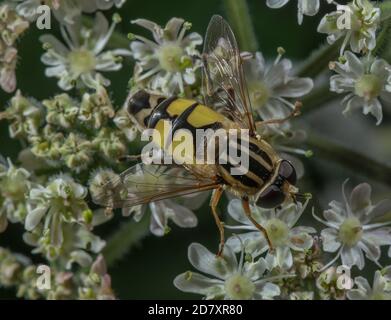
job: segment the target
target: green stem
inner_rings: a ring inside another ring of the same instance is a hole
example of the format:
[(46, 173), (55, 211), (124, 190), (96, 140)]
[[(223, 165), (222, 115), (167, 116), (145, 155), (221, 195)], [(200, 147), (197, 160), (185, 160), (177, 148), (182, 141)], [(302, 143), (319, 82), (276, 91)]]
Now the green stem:
[(383, 21), (387, 20), (391, 18), (391, 1), (387, 1), (380, 4), (379, 3), (379, 7), (381, 10), (381, 20)]
[(388, 20), (383, 21), (381, 30), (377, 37), (377, 42), (376, 47), (373, 51), (373, 55), (376, 56), (383, 56), (389, 53), (390, 47), (390, 41), (391, 23), (391, 19), (386, 19)]
[[(113, 48), (129, 48), (130, 41), (127, 36), (115, 30), (114, 31), (108, 43), (108, 47)], [(90, 17), (83, 17), (83, 23), (88, 27), (93, 27), (94, 20)]]
[(108, 43), (108, 46), (111, 48), (127, 48), (128, 50), (130, 43), (130, 41), (127, 36), (119, 32), (115, 31), (114, 31)]
[(130, 250), (131, 248), (148, 235), (149, 231), (149, 216), (144, 216), (142, 220), (137, 223), (130, 218), (120, 226), (119, 230), (114, 233), (108, 241), (106, 246), (103, 251), (106, 262), (109, 267), (126, 255)]
[(306, 115), (321, 108), (322, 107), (326, 104), (338, 98), (338, 94), (335, 93), (330, 91), (329, 83), (325, 83), (318, 87), (313, 89), (313, 91), (302, 99), (303, 107), (303, 115)]
[(331, 161), (339, 164), (354, 172), (364, 175), (369, 179), (381, 182), (387, 185), (391, 185), (391, 166), (381, 162), (336, 143), (313, 133), (309, 133), (307, 143), (310, 149), (314, 150), (316, 156), (322, 159)]
[(297, 76), (302, 77), (311, 77), (313, 78), (317, 76), (323, 71), (328, 68), (329, 62), (337, 59), (339, 55), (339, 50), (341, 46), (341, 39), (330, 45), (327, 44), (323, 45), (310, 56), (302, 65), (297, 72)]
[(241, 50), (244, 51), (254, 52), (258, 50), (258, 45), (257, 38), (254, 31), (251, 18), (246, 0), (223, 0), (228, 19), (233, 28), (234, 31), (238, 38)]

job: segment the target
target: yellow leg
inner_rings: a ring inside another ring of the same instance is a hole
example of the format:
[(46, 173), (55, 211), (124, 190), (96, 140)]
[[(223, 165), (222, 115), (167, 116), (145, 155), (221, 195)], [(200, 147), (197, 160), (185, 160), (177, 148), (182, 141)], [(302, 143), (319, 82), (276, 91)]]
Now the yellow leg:
[(217, 254), (218, 257), (220, 257), (223, 251), (225, 242), (224, 230), (224, 226), (218, 215), (217, 210), (217, 206), (220, 200), (223, 193), (223, 190), (220, 186), (218, 189), (214, 190), (211, 200), (210, 205), (216, 224), (219, 230), (220, 236), (220, 241), (219, 250)]
[(269, 246), (269, 250), (272, 251), (273, 249), (273, 247), (269, 237), (268, 238), (267, 230), (256, 221), (252, 216), (250, 207), (248, 199), (244, 198), (243, 197), (242, 202), (243, 208), (245, 213), (249, 220), (253, 223), (255, 227), (263, 233), (267, 241)]

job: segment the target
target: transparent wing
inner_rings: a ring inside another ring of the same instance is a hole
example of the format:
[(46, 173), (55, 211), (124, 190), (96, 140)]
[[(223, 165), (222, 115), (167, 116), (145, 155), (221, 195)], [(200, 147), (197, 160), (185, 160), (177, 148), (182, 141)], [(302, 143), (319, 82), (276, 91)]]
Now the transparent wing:
[(93, 196), (93, 201), (99, 205), (111, 208), (118, 208), (131, 207), (142, 204), (204, 191), (217, 188), (218, 184), (213, 179), (202, 179), (195, 176), (189, 171), (182, 167), (162, 165), (147, 165), (140, 163), (130, 168), (119, 175), (112, 177), (102, 188), (102, 192)]
[(203, 90), (205, 102), (208, 106), (223, 110), (219, 111), (226, 114), (233, 120), (238, 123), (243, 127), (249, 129), (252, 135), (255, 131), (255, 126), (249, 97), (244, 76), (240, 52), (234, 35), (229, 25), (221, 16), (215, 15), (211, 20), (208, 27), (205, 39), (203, 54)]

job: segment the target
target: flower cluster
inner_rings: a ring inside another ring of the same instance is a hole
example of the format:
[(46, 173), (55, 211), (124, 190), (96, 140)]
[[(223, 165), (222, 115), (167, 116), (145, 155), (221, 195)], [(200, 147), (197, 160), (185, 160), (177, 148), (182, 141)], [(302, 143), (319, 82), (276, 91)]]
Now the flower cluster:
[[(197, 214), (210, 196), (209, 191), (192, 194), (195, 177), (182, 176), (183, 168), (141, 164), (130, 167), (130, 162), (139, 158), (138, 127), (128, 110), (128, 103), (118, 103), (115, 91), (107, 73), (119, 71), (125, 65), (132, 64), (133, 71), (129, 78), (129, 97), (139, 89), (160, 97), (183, 97), (204, 103), (227, 116), (226, 123), (231, 125), (236, 113), (225, 114), (228, 106), (200, 100), (212, 88), (205, 87), (205, 77), (214, 76), (215, 70), (202, 70), (207, 54), (199, 51), (204, 40), (200, 34), (190, 31), (192, 24), (181, 18), (170, 18), (164, 27), (142, 18), (133, 20), (128, 38), (115, 30), (122, 19), (118, 13), (101, 11), (121, 8), (126, 0), (7, 0), (0, 8), (0, 86), (4, 91), (17, 93), (0, 110), (0, 121), (7, 121), (10, 139), (19, 140), (21, 147), (17, 159), (0, 158), (0, 233), (10, 231), (10, 224), (19, 224), (26, 244), (49, 268), (50, 290), (38, 290), (39, 267), (25, 256), (0, 247), (0, 287), (15, 287), (17, 297), (29, 299), (116, 299), (108, 269), (134, 244), (147, 234), (162, 237), (178, 228), (196, 228), (201, 218)], [(348, 194), (346, 181), (342, 187), (342, 201), (332, 201), (321, 215), (322, 193), (312, 190), (316, 201), (310, 203), (311, 195), (288, 190), (283, 180), (285, 201), (277, 208), (267, 209), (246, 202), (252, 193), (238, 192), (242, 199), (229, 197), (223, 216), (220, 233), (227, 238), (217, 255), (198, 242), (188, 246), (188, 260), (195, 271), (187, 271), (176, 276), (172, 284), (181, 291), (200, 295), (207, 299), (284, 299), (299, 300), (328, 299), (391, 299), (391, 224), (390, 220), (391, 200), (372, 202), (372, 187), (366, 183), (359, 184)], [(274, 176), (262, 179), (262, 191), (281, 182), (285, 175), (277, 171), (279, 158), (291, 161), (295, 168), (299, 182), (308, 187), (316, 180), (308, 177), (307, 165), (313, 153), (305, 147), (316, 145), (307, 129), (313, 124), (292, 119), (320, 100), (320, 106), (342, 94), (345, 116), (358, 109), (375, 117), (379, 126), (387, 115), (383, 108), (391, 102), (391, 65), (385, 52), (390, 48), (387, 32), (390, 22), (390, 7), (367, 0), (351, 0), (343, 7), (334, 1), (328, 0), (328, 8), (336, 8), (320, 19), (317, 32), (327, 35), (328, 44), (301, 63), (286, 58), (284, 49), (279, 46), (275, 60), (269, 62), (256, 47), (253, 52), (226, 52), (223, 39), (207, 38), (216, 42), (215, 55), (231, 53), (230, 60), (218, 61), (221, 69), (231, 69), (225, 63), (238, 62), (244, 68), (227, 77), (232, 87), (222, 86), (211, 94), (225, 94), (233, 106), (239, 93), (243, 104), (248, 101), (256, 123), (254, 136), (268, 143), (276, 153), (250, 151), (262, 163), (272, 154), (271, 165)], [(41, 5), (49, 6), (62, 40), (49, 33), (40, 37), (44, 52), (41, 57), (46, 77), (57, 79), (58, 89), (42, 100), (16, 86), (17, 42), (24, 31), (38, 20)], [(305, 16), (316, 16), (325, 0), (298, 0), (298, 22), (302, 25)], [(285, 0), (266, 0), (267, 7), (278, 9), (293, 1)], [(133, 33), (139, 27), (151, 34), (151, 38)], [(245, 90), (237, 90), (240, 75), (246, 83)], [(364, 278), (371, 267), (377, 267), (373, 278)], [(138, 106), (144, 113), (152, 100)], [(108, 228), (101, 231), (98, 227), (110, 220)], [(211, 166), (214, 176), (221, 169)], [(215, 179), (212, 187), (224, 180)], [(109, 229), (116, 231), (106, 238)], [(176, 185), (185, 186), (177, 192)]]
[(170, 95), (178, 93), (185, 94), (185, 89), (189, 90), (191, 85), (195, 84), (196, 80), (196, 72), (200, 66), (200, 60), (195, 58), (200, 55), (196, 47), (202, 44), (202, 38), (199, 34), (194, 32), (186, 35), (186, 31), (191, 28), (191, 24), (179, 18), (172, 18), (164, 28), (151, 21), (144, 19), (138, 19), (133, 21), (134, 24), (141, 26), (152, 32), (154, 41), (148, 39), (137, 35), (132, 35), (131, 51), (136, 63), (134, 72), (133, 81), (138, 86), (145, 87), (155, 91), (159, 91), (166, 95)]
[(350, 267), (356, 265), (359, 269), (363, 269), (365, 265), (364, 252), (368, 259), (373, 261), (379, 265), (379, 260), (381, 256), (380, 246), (391, 246), (391, 228), (386, 226), (391, 224), (390, 222), (377, 222), (381, 218), (391, 210), (391, 200), (386, 200), (382, 201), (375, 205), (371, 202), (371, 187), (365, 183), (359, 185), (354, 188), (349, 198), (346, 196), (346, 181), (343, 186), (343, 203), (336, 201), (330, 203), (330, 209), (324, 211), (323, 215), (326, 220), (323, 220), (315, 215), (314, 217), (328, 227), (322, 231), (321, 234), (323, 242), (323, 250), (327, 252), (337, 252), (336, 256), (332, 261), (332, 263), (341, 257), (342, 264)]
[[(340, 46), (340, 60), (330, 62), (330, 69), (338, 73), (330, 78), (330, 91), (338, 93), (349, 93), (341, 102), (345, 107), (343, 112), (346, 116), (356, 109), (362, 109), (365, 115), (371, 114), (376, 118), (378, 126), (383, 120), (383, 105), (390, 106), (391, 82), (390, 65), (384, 60), (377, 56), (384, 43), (383, 38), (387, 37), (387, 30), (382, 36), (378, 36), (382, 21), (386, 19), (388, 12), (382, 12), (381, 5), (369, 0), (353, 0), (344, 5), (340, 5), (334, 1), (327, 1), (337, 6), (336, 11), (326, 14), (321, 20), (317, 30), (321, 34), (327, 34), (327, 40), (329, 44)], [(320, 5), (319, 0), (298, 0), (299, 12), (299, 23), (301, 24), (303, 14), (314, 15), (318, 12)], [(272, 8), (279, 8), (285, 5), (289, 0), (281, 1), (268, 0), (267, 5)]]
[(18, 15), (11, 5), (7, 4), (0, 4), (0, 78), (0, 87), (7, 92), (13, 92), (16, 88), (17, 85), (15, 72), (18, 56), (18, 51), (16, 47), (16, 42), (18, 39), (29, 26), (29, 22), (22, 17)]
[(122, 68), (121, 57), (131, 54), (127, 49), (117, 49), (109, 51), (103, 51), (113, 32), (116, 24), (120, 22), (120, 17), (117, 15), (113, 15), (113, 24), (109, 27), (107, 20), (102, 13), (97, 13), (94, 22), (94, 28), (83, 27), (80, 21), (71, 25), (65, 25), (61, 27), (65, 45), (60, 41), (51, 35), (43, 35), (40, 40), (44, 45), (46, 52), (42, 57), (42, 62), (48, 66), (45, 72), (47, 77), (55, 77), (59, 79), (58, 83), (59, 87), (66, 91), (81, 85), (91, 88), (95, 88), (97, 84), (109, 85), (110, 81), (102, 76), (99, 72), (112, 71), (116, 71)]

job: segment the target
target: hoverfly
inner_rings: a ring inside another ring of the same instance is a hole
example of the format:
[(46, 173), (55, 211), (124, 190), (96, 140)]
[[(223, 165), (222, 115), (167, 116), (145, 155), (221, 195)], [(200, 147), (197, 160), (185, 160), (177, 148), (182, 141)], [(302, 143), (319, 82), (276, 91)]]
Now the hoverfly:
[(272, 245), (264, 227), (257, 222), (252, 216), (249, 203), (254, 201), (259, 207), (274, 208), (290, 199), (294, 200), (297, 193), (296, 182), (296, 172), (291, 163), (280, 158), (274, 149), (256, 133), (256, 126), (283, 122), (288, 118), (265, 121), (258, 123), (254, 122), (242, 66), (243, 60), (233, 33), (227, 22), (220, 16), (213, 16), (207, 30), (202, 58), (203, 64), (203, 87), (204, 103), (176, 97), (164, 97), (141, 90), (129, 96), (125, 104), (130, 117), (141, 130), (148, 128), (160, 130), (164, 121), (172, 121), (173, 130), (187, 129), (193, 131), (200, 128), (229, 129), (247, 129), (249, 133), (247, 152), (249, 156), (249, 171), (242, 175), (231, 175), (229, 169), (234, 165), (229, 162), (223, 165), (218, 164), (184, 165), (180, 166), (153, 164), (147, 165), (140, 163), (123, 172), (118, 178), (108, 182), (104, 187), (103, 192), (94, 198), (95, 203), (111, 208), (131, 207), (147, 203), (209, 190), (213, 190), (210, 206), (220, 234), (220, 245), (218, 256), (222, 253), (224, 245), (224, 227), (216, 210), (224, 189), (241, 198), (246, 215), (251, 221), (265, 236), (272, 249)]

